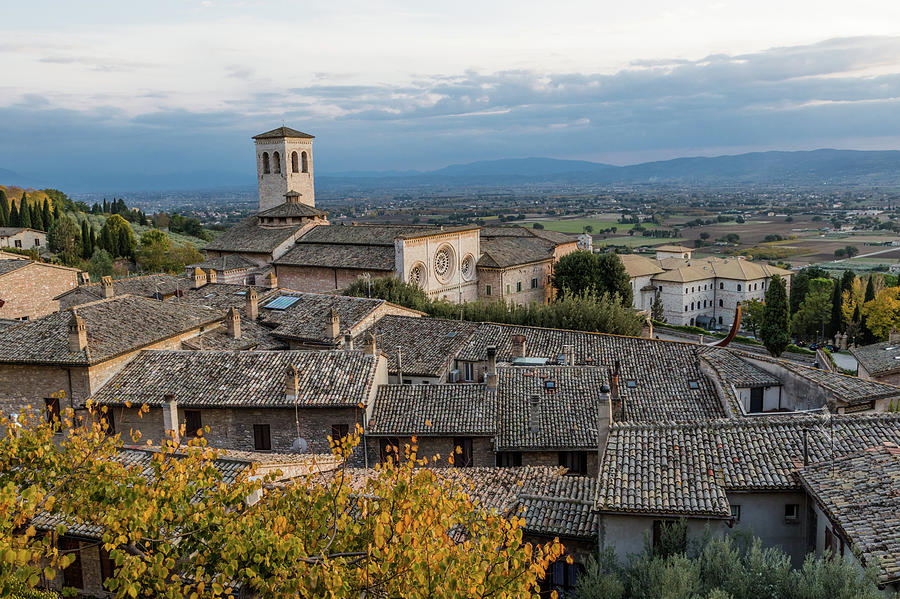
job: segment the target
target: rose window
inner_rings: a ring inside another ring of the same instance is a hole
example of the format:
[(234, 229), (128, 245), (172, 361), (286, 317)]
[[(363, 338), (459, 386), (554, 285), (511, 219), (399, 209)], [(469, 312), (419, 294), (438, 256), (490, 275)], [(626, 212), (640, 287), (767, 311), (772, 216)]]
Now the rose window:
[(435, 271), (439, 277), (445, 277), (450, 272), (452, 263), (450, 253), (446, 248), (442, 248), (435, 254), (434, 263)]
[(474, 264), (474, 258), (470, 255), (463, 260), (461, 267), (461, 273), (466, 280), (470, 280), (474, 272), (475, 265)]
[(423, 286), (425, 282), (426, 273), (423, 265), (418, 264), (411, 269), (409, 277), (410, 281), (414, 283), (419, 286)]

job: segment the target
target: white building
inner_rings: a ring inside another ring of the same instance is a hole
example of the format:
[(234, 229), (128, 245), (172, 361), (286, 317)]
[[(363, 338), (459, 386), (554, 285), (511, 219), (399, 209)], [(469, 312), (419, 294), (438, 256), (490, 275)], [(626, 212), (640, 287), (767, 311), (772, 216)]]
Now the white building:
[(743, 259), (742, 257), (692, 259), (692, 249), (679, 246), (660, 246), (654, 259), (632, 254), (620, 255), (631, 280), (633, 295), (633, 308), (641, 310), (650, 309), (657, 292), (660, 296), (666, 322), (677, 325), (730, 327), (738, 303), (753, 299), (764, 299), (769, 279), (776, 274), (787, 280), (789, 289), (791, 271)]

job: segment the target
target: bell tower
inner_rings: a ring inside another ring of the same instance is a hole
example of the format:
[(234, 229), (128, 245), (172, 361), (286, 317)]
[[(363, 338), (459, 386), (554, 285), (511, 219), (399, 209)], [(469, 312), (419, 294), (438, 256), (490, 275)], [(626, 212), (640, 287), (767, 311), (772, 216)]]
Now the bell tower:
[(253, 137), (256, 151), (258, 186), (258, 210), (263, 211), (285, 203), (285, 197), (288, 192), (298, 192), (300, 203), (315, 207), (312, 144), (314, 136), (283, 126)]

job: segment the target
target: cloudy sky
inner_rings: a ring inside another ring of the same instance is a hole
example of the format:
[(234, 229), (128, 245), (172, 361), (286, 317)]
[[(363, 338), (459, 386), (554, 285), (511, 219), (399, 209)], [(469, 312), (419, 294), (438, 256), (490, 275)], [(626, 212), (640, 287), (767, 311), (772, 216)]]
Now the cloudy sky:
[(317, 174), (350, 170), (426, 169), (483, 159), (536, 156), (583, 159), (622, 164), (680, 156), (826, 147), (873, 149), (900, 149), (900, 3), (895, 0), (757, 0), (753, 2), (682, 0), (547, 2), (493, 0), (409, 1), (156, 0), (152, 2), (35, 0), (4, 3), (0, 42), (0, 166), (46, 183), (100, 189), (103, 185), (170, 186), (254, 183), (251, 135), (284, 124), (315, 134)]

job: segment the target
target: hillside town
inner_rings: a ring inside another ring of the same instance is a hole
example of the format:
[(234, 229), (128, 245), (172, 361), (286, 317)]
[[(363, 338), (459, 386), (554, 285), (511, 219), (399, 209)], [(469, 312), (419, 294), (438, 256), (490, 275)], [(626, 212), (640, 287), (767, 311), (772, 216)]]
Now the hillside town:
[[(619, 558), (667, 546), (673, 525), (682, 527), (684, 544), (744, 531), (766, 548), (779, 548), (793, 568), (802, 568), (807, 557), (839, 556), (859, 571), (872, 571), (885, 598), (900, 591), (900, 335), (893, 329), (883, 342), (854, 344), (855, 373), (836, 366), (825, 347), (772, 352), (744, 337), (751, 302), (773, 304), (773, 287), (787, 304), (797, 272), (744, 257), (694, 257), (694, 247), (660, 244), (653, 255), (607, 253), (631, 295), (624, 309), (635, 326), (627, 332), (581, 330), (574, 320), (567, 327), (463, 317), (464, 306), (563, 306), (559, 281), (569, 260), (595, 254), (573, 234), (517, 225), (334, 224), (315, 201), (313, 136), (284, 126), (253, 136), (258, 182), (258, 210), (204, 246), (202, 259), (177, 272), (93, 280), (88, 272), (20, 252), (0, 252), (0, 410), (14, 432), (34, 410), (56, 430), (56, 443), (63, 443), (67, 418), (89, 425), (102, 412), (104, 435), (122, 440), (111, 458), (150, 476), (158, 453), (199, 443), (218, 451), (216, 465), (227, 484), (251, 470), (286, 480), (338, 476), (361, 495), (386, 464), (411, 459), (409, 448), (434, 460), (421, 465), (465, 486), (484, 511), (522, 517), (522, 533), (531, 543), (562, 543), (539, 585), (541, 593), (573, 594), (588, 562), (603, 554)], [(113, 596), (107, 582), (124, 562), (110, 557), (108, 522), (82, 515), (57, 516), (47, 503), (25, 523), (71, 558), (41, 579), (49, 589), (70, 588), (82, 596)], [(0, 247), (13, 250), (48, 246), (46, 233), (26, 227), (0, 228)], [(418, 290), (426, 303), (414, 305), (371, 292), (377, 282)], [(676, 337), (678, 326), (706, 328), (706, 337)], [(266, 503), (264, 488), (248, 509)]]

